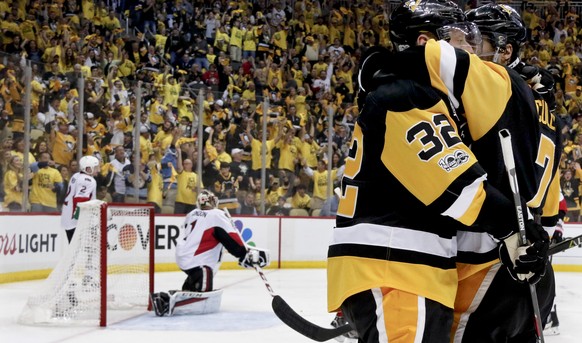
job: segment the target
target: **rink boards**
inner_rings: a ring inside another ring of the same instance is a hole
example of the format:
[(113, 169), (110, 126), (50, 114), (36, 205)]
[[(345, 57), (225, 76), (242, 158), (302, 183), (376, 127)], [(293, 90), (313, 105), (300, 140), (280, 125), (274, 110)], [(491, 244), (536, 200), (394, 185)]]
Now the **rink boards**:
[[(234, 223), (246, 244), (269, 249), (272, 260), (271, 268), (324, 268), (327, 250), (335, 220), (330, 218), (304, 217), (233, 217)], [(0, 283), (45, 278), (54, 267), (62, 255), (67, 243), (64, 233), (60, 228), (60, 215), (37, 215), (33, 214), (19, 215), (0, 214)], [(183, 216), (160, 215), (155, 217), (155, 229), (156, 271), (178, 271), (174, 261), (174, 249), (183, 221)], [(554, 268), (559, 271), (582, 271), (582, 248), (574, 248), (554, 256)], [(564, 237), (570, 237), (582, 234), (582, 224), (566, 224)], [(235, 259), (225, 252), (222, 268), (237, 268)], [(135, 244), (131, 249), (142, 249), (143, 244)], [(117, 246), (117, 242), (109, 241), (111, 247)], [(110, 233), (111, 240), (115, 240), (118, 236)]]

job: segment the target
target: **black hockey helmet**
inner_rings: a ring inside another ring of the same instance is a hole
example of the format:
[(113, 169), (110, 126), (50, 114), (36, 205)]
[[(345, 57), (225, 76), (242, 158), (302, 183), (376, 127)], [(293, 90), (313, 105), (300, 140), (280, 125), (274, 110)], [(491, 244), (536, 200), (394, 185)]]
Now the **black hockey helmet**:
[(452, 1), (448, 0), (408, 0), (403, 2), (391, 13), (389, 22), (390, 30), (390, 38), (398, 52), (416, 44), (417, 37), (422, 33), (430, 33), (440, 39), (445, 39), (438, 30), (445, 26), (465, 21), (465, 15), (458, 5)]
[(505, 49), (506, 44), (512, 44), (513, 50), (510, 62), (514, 61), (519, 55), (519, 53), (526, 40), (526, 29), (523, 21), (518, 12), (509, 6), (502, 4), (487, 4), (466, 12), (466, 16), (468, 21), (475, 23), (478, 27), (482, 35), (486, 37), (495, 48), (503, 50)]

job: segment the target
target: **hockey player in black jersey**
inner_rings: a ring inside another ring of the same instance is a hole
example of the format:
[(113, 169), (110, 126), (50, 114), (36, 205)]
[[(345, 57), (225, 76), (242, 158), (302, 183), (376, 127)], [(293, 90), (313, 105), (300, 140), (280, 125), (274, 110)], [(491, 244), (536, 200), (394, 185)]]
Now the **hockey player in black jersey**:
[[(542, 215), (542, 225), (547, 226), (554, 226), (557, 220), (560, 190), (558, 166), (561, 148), (560, 127), (558, 120), (551, 111), (554, 105), (553, 82), (551, 75), (544, 75), (544, 71), (534, 66), (529, 66), (520, 61), (519, 52), (526, 40), (526, 30), (521, 19), (515, 10), (505, 5), (489, 4), (467, 12), (467, 19), (477, 24), (483, 37), (483, 45), (481, 58), (505, 65), (519, 73), (521, 77), (530, 84), (535, 99), (540, 125), (539, 143), (530, 147), (537, 153), (536, 164), (537, 174), (539, 178), (537, 191), (527, 197), (527, 204), (533, 211)], [(454, 342), (535, 342), (536, 338), (530, 294), (527, 286), (515, 283), (509, 275), (501, 271), (498, 264), (472, 274), (460, 280), (455, 307)], [(539, 302), (542, 319), (546, 319), (552, 306), (555, 291), (553, 271), (549, 263), (546, 267), (546, 273), (537, 284)], [(459, 261), (471, 264), (475, 256), (462, 253), (460, 246)], [(482, 154), (475, 152), (478, 158), (482, 158)]]
[[(540, 136), (532, 94), (520, 77), (498, 65), (484, 63), (476, 56), (454, 48), (451, 44), (469, 49), (478, 47), (471, 25), (462, 23), (465, 14), (453, 2), (442, 0), (405, 1), (391, 15), (391, 39), (402, 52), (392, 55), (380, 49), (369, 48), (361, 63), (359, 73), (361, 110), (354, 132), (342, 184), (342, 193), (332, 239), (328, 253), (328, 309), (333, 312), (342, 309), (345, 316), (358, 332), (360, 342), (396, 341), (401, 342), (445, 342), (449, 341), (458, 277), (456, 262), (456, 234), (458, 225), (474, 226), (500, 240), (505, 253), (518, 247), (507, 240), (518, 228), (508, 184), (505, 179), (506, 195), (492, 185), (483, 167), (465, 142), (488, 142), (498, 147), (497, 128), (506, 121), (518, 121), (509, 111), (524, 113), (521, 123), (524, 129), (523, 138)], [(531, 260), (532, 272), (539, 272), (546, 263), (547, 236), (540, 226), (528, 220), (527, 229), (531, 245), (524, 255), (513, 255), (505, 261), (508, 269), (519, 279), (526, 275), (516, 272)], [(536, 157), (524, 147), (525, 153), (516, 154), (523, 165), (533, 166)], [(531, 169), (522, 168), (523, 180), (536, 179)], [(381, 202), (369, 202), (377, 194), (388, 194)], [(532, 191), (535, 187), (524, 182), (523, 188)], [(402, 25), (399, 34), (395, 31), (399, 19)], [(503, 174), (490, 176), (501, 179)], [(493, 159), (487, 163), (500, 163)]]

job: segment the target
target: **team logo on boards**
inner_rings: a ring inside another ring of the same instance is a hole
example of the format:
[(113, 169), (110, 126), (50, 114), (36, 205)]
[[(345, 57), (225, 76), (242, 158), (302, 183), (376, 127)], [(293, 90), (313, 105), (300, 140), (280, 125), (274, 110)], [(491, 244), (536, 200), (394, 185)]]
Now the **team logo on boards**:
[(148, 246), (149, 238), (149, 230), (142, 228), (140, 224), (135, 225), (131, 224), (120, 225), (123, 223), (110, 223), (107, 228), (107, 246), (108, 250), (113, 251), (119, 250), (129, 251), (133, 250), (137, 243), (140, 243), (142, 249), (145, 250)]
[(235, 220), (234, 223), (235, 228), (239, 231), (243, 240), (247, 245), (251, 246), (256, 247), (256, 245), (254, 241), (250, 241), (253, 235), (252, 229), (244, 226), (243, 222), (240, 220)]

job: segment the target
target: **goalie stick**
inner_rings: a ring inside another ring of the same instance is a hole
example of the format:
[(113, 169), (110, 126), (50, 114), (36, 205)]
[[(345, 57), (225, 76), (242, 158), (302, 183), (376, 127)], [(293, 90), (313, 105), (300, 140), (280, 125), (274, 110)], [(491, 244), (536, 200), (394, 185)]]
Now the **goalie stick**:
[(550, 247), (548, 251), (548, 255), (553, 255), (578, 246), (582, 245), (582, 235), (579, 235), (579, 236), (571, 238), (567, 238), (565, 239), (561, 242), (551, 246)]
[[(519, 242), (522, 246), (527, 244), (525, 225), (524, 217), (519, 190), (514, 157), (512, 148), (511, 135), (507, 129), (502, 129), (499, 132), (503, 158), (509, 180), (511, 190), (513, 194), (513, 198), (518, 221), (519, 231)], [(540, 343), (544, 343), (543, 330), (540, 309), (538, 301), (536, 286), (533, 284), (529, 284), (529, 288), (532, 302), (532, 306), (534, 314), (534, 318), (536, 337), (536, 341)]]
[[(260, 265), (254, 264), (254, 268), (261, 278), (265, 286), (272, 297), (272, 309), (279, 319), (288, 326), (297, 332), (315, 341), (322, 342), (329, 340), (347, 333), (354, 329), (348, 324), (335, 328), (327, 328), (321, 327), (308, 321), (293, 310), (282, 297), (275, 293), (267, 279)], [(223, 208), (228, 218), (232, 218), (227, 208)]]

